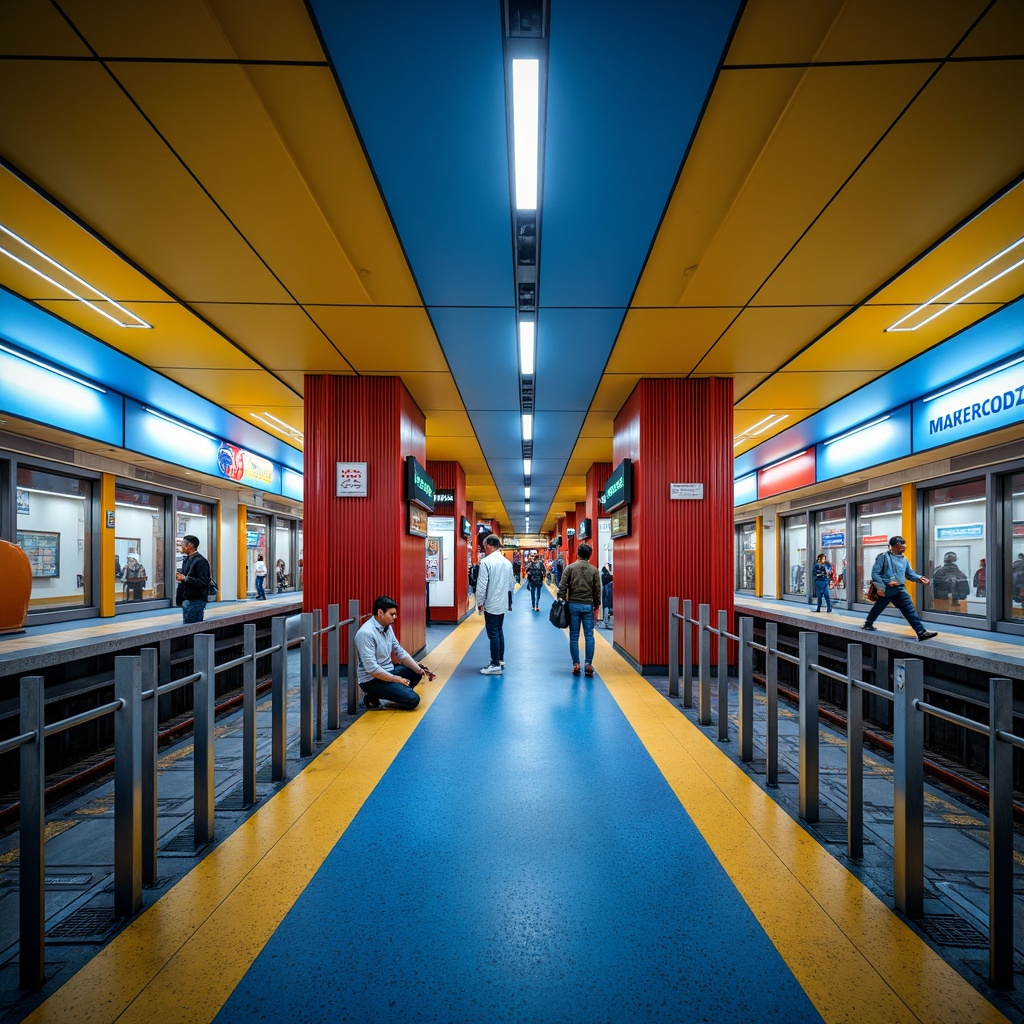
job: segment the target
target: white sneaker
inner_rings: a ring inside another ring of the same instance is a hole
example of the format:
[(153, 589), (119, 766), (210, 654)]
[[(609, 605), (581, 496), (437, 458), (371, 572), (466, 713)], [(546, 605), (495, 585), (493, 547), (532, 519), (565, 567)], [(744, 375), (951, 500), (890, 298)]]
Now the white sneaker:
[(481, 669), (479, 673), (483, 674), (494, 675), (502, 673), (502, 667), (499, 665), (489, 665), (486, 667)]

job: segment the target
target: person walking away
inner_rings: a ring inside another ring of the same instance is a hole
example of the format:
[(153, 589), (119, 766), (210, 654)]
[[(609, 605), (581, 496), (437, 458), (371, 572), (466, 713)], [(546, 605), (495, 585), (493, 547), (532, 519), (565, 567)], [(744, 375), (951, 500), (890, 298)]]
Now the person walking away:
[(175, 599), (177, 605), (183, 608), (183, 623), (203, 622), (211, 583), (211, 572), (209, 562), (198, 550), (200, 542), (196, 535), (184, 535), (179, 542), (179, 549), (184, 557), (182, 568), (176, 574), (177, 585)]
[(813, 571), (813, 576), (817, 601), (815, 612), (820, 612), (823, 597), (825, 601), (827, 614), (833, 612), (829, 590), (832, 583), (832, 568), (823, 552), (817, 556)]
[(929, 578), (920, 575), (910, 566), (904, 554), (906, 542), (900, 535), (889, 538), (889, 550), (881, 553), (876, 557), (872, 570), (871, 577), (882, 596), (874, 604), (861, 628), (868, 631), (875, 631), (874, 622), (885, 608), (891, 603), (895, 605), (914, 630), (920, 642), (938, 636), (938, 632), (927, 630), (917, 613), (915, 605), (906, 588), (906, 579), (926, 585), (930, 582)]
[(398, 615), (397, 601), (383, 595), (374, 600), (372, 617), (367, 619), (357, 632), (355, 641), (358, 654), (357, 682), (364, 695), (362, 704), (365, 709), (382, 709), (381, 701), (386, 700), (400, 710), (414, 710), (421, 701), (414, 688), (425, 677), (433, 681), (434, 676), (425, 665), (419, 663), (399, 644), (393, 627)]
[(514, 585), (512, 566), (502, 553), (500, 538), (490, 533), (484, 540), (485, 557), (481, 560), (476, 592), (478, 613), (483, 614), (490, 647), (490, 663), (480, 670), (482, 674), (497, 675), (503, 672), (505, 649), (503, 627), (504, 614), (511, 608), (511, 599)]
[(256, 600), (266, 600), (265, 585), (266, 576), (268, 575), (268, 570), (263, 553), (257, 555), (257, 560), (254, 569), (255, 576)]
[(538, 555), (531, 560), (527, 570), (527, 579), (531, 601), (532, 611), (539, 611), (539, 600), (544, 585), (546, 573), (544, 563)]
[(570, 616), (569, 651), (573, 665), (571, 673), (577, 677), (580, 673), (579, 631), (582, 624), (585, 639), (584, 670), (586, 676), (593, 676), (592, 662), (595, 648), (594, 629), (595, 614), (601, 603), (601, 579), (599, 571), (589, 561), (592, 551), (590, 544), (582, 543), (577, 550), (577, 560), (563, 572), (557, 596), (567, 602)]

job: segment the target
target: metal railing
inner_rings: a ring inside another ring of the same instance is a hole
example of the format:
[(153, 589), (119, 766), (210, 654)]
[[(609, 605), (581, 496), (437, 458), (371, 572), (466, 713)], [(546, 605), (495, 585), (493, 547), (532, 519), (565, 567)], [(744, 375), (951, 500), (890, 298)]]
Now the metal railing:
[(312, 756), (314, 743), (323, 743), (323, 660), (318, 651), (314, 664), (314, 646), (327, 637), (327, 729), (340, 729), (340, 638), (342, 626), (348, 626), (349, 715), (356, 713), (356, 632), (360, 621), (358, 600), (349, 600), (349, 618), (340, 620), (338, 604), (328, 606), (328, 625), (322, 628), (320, 609), (300, 615), (300, 636), (287, 640), (285, 616), (271, 619), (271, 645), (257, 650), (255, 623), (243, 625), (243, 655), (217, 665), (214, 634), (195, 634), (192, 674), (159, 685), (158, 649), (144, 647), (139, 655), (115, 657), (113, 702), (48, 725), (44, 716), (45, 678), (31, 675), (20, 679), (20, 734), (0, 743), (0, 755), (20, 749), (19, 959), (21, 987), (38, 989), (45, 981), (45, 738), (114, 714), (114, 913), (127, 917), (142, 909), (142, 886), (157, 883), (157, 831), (158, 697), (187, 686), (193, 686), (194, 808), (193, 836), (196, 847), (212, 842), (215, 835), (214, 761), (215, 676), (239, 667), (243, 669), (242, 762), (242, 806), (256, 803), (256, 662), (271, 657), (271, 781), (284, 781), (287, 773), (287, 650), (300, 647), (300, 757)]
[(819, 821), (819, 771), (818, 674), (846, 685), (847, 739), (847, 851), (852, 860), (864, 857), (863, 733), (862, 692), (894, 702), (894, 902), (897, 910), (912, 920), (924, 916), (924, 718), (927, 714), (989, 737), (989, 981), (995, 989), (1013, 989), (1013, 746), (1024, 750), (1024, 738), (1013, 734), (1013, 684), (1010, 678), (989, 679), (989, 724), (980, 723), (925, 702), (923, 660), (895, 659), (893, 693), (862, 680), (863, 654), (861, 644), (847, 644), (845, 672), (839, 672), (818, 662), (818, 633), (800, 631), (798, 657), (778, 648), (777, 623), (765, 622), (765, 644), (753, 641), (753, 617), (740, 616), (738, 635), (727, 632), (728, 613), (719, 611), (717, 630), (710, 627), (710, 605), (699, 605), (697, 620), (692, 618), (692, 602), (685, 601), (680, 615), (678, 598), (669, 598), (669, 696), (678, 697), (680, 668), (679, 629), (683, 624), (683, 706), (692, 708), (692, 628), (698, 628), (699, 725), (711, 725), (710, 636), (718, 635), (718, 740), (728, 740), (728, 682), (727, 639), (738, 641), (739, 754), (742, 762), (753, 760), (752, 653), (757, 650), (765, 656), (766, 718), (765, 738), (767, 786), (778, 786), (778, 660), (798, 666), (799, 692), (798, 798), (800, 819), (812, 824)]

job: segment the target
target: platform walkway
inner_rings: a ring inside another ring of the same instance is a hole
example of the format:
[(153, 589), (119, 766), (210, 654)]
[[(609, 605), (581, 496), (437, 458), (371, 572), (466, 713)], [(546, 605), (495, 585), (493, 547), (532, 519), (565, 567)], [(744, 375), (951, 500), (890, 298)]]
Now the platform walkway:
[(455, 628), (429, 655), (438, 680), (425, 686), (418, 712), (365, 712), (67, 981), (26, 1019), (42, 1021), (322, 1021), (997, 1021), (1007, 1019), (831, 854), (716, 743), (614, 652), (599, 629), (595, 679), (571, 677), (565, 640), (520, 592), (507, 622), (507, 669), (502, 677), (480, 676), (487, 645), (476, 617)]

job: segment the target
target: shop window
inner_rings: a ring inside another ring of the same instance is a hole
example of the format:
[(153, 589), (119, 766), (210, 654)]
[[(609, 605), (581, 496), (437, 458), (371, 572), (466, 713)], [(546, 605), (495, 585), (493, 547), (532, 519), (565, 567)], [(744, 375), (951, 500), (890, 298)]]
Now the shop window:
[(736, 530), (735, 578), (735, 590), (754, 592), (756, 585), (756, 547), (757, 539), (755, 522), (737, 523)]
[[(186, 535), (193, 535), (200, 540), (199, 551), (208, 559), (215, 578), (217, 577), (215, 554), (213, 550), (213, 526), (214, 508), (212, 504), (178, 498), (176, 502), (175, 517), (175, 537), (177, 542)], [(176, 569), (180, 570), (184, 559), (176, 543)]]
[(17, 521), (15, 542), (24, 550), (30, 561), (32, 573), (30, 612), (84, 606), (91, 603), (91, 507), (92, 485), (88, 480), (20, 466), (17, 471)]
[(292, 521), (277, 519), (275, 526), (275, 550), (274, 583), (276, 592), (295, 590), (294, 569), (294, 554), (292, 548)]
[(923, 606), (925, 610), (962, 615), (986, 615), (986, 596), (978, 595), (979, 583), (986, 564), (986, 516), (987, 508), (985, 480), (979, 479), (926, 490), (922, 496), (924, 519), (924, 536), (923, 567), (915, 567), (931, 580), (931, 585), (922, 590)]
[(816, 549), (813, 556), (824, 553), (831, 570), (830, 586), (832, 590), (833, 599), (845, 600), (846, 596), (847, 548), (846, 506), (841, 506), (820, 511), (816, 515)]
[(115, 493), (115, 520), (114, 583), (115, 601), (125, 603), (167, 597), (165, 535), (167, 500), (164, 496), (117, 486)]
[(1003, 544), (1004, 560), (1002, 571), (1004, 582), (1005, 616), (1017, 620), (1024, 620), (1024, 473), (1018, 473), (1008, 478), (1004, 501), (1004, 540)]
[(803, 513), (783, 518), (782, 539), (783, 553), (783, 595), (807, 595), (807, 514)]
[(246, 593), (251, 596), (256, 594), (256, 575), (255, 568), (260, 555), (267, 566), (268, 574), (264, 578), (264, 588), (273, 592), (273, 578), (269, 571), (271, 564), (268, 543), (268, 523), (265, 517), (250, 514), (247, 518), (246, 533)]
[(863, 601), (866, 588), (871, 576), (871, 570), (877, 555), (887, 550), (889, 537), (903, 534), (902, 515), (902, 501), (899, 494), (864, 503), (855, 507), (856, 541), (855, 561), (856, 571), (856, 581), (848, 581), (848, 586), (855, 584), (856, 588), (852, 595), (854, 600)]

